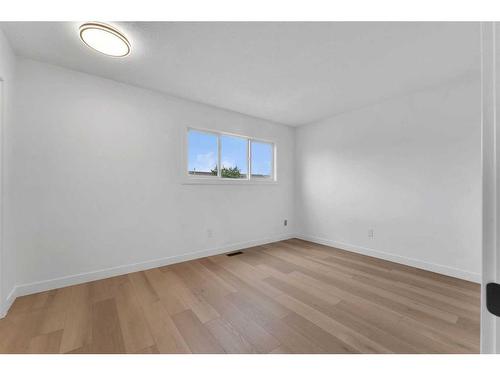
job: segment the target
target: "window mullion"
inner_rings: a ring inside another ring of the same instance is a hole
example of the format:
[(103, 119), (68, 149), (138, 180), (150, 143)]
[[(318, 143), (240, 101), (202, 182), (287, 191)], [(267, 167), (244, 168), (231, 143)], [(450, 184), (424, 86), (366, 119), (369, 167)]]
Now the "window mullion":
[(218, 134), (217, 137), (218, 156), (217, 159), (217, 170), (218, 174), (217, 177), (220, 178), (221, 178), (222, 174), (221, 173), (221, 143), (220, 134)]
[(251, 139), (248, 139), (247, 150), (247, 179), (251, 180), (251, 170), (252, 166), (251, 153)]

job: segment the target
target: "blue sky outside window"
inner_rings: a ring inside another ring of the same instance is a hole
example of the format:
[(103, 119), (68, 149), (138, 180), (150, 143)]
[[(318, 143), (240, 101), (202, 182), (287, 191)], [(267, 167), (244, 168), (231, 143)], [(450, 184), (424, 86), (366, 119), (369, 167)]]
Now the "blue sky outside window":
[(235, 178), (246, 178), (248, 171), (247, 153), (248, 141), (247, 139), (238, 137), (222, 135), (220, 136), (221, 146), (221, 167), (223, 172), (226, 169), (235, 169), (239, 170), (239, 175), (234, 176), (223, 173), (222, 177)]
[(252, 177), (263, 178), (268, 178), (272, 176), (272, 172), (273, 168), (272, 164), (273, 162), (273, 145), (269, 143), (258, 142), (256, 141), (252, 141), (251, 148), (251, 158), (252, 162), (251, 166), (252, 172), (251, 170)]
[(218, 152), (217, 139), (217, 135), (213, 134), (190, 130), (188, 134), (188, 170), (189, 174), (204, 175), (212, 175), (212, 170), (216, 170), (217, 166)]

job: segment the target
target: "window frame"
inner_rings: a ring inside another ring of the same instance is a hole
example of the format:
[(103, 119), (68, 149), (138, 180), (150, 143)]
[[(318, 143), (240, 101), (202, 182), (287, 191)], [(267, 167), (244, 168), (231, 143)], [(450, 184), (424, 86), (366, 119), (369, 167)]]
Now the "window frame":
[[(276, 142), (270, 140), (217, 130), (194, 127), (189, 126), (185, 128), (184, 137), (184, 146), (183, 155), (184, 161), (182, 164), (182, 179), (184, 184), (277, 184), (277, 146)], [(208, 176), (189, 174), (189, 131), (194, 131), (216, 136), (217, 140), (217, 168), (218, 174), (215, 176)], [(221, 136), (239, 137), (246, 140), (247, 144), (247, 178), (225, 178), (221, 176)], [(271, 165), (272, 167), (271, 176), (267, 178), (251, 178), (252, 168), (251, 152), (252, 142), (256, 142), (268, 144), (272, 145), (272, 158)]]

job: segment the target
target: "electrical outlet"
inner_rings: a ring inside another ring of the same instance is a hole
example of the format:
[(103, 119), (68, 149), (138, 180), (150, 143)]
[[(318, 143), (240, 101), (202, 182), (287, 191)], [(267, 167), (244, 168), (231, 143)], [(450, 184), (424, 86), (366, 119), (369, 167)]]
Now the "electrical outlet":
[(284, 227), (285, 225), (286, 227), (288, 222), (286, 218), (283, 223)]
[(213, 236), (213, 231), (211, 229), (207, 229), (207, 236), (208, 238), (212, 238)]
[(373, 229), (369, 229), (368, 232), (368, 238), (373, 239), (374, 237), (374, 231)]

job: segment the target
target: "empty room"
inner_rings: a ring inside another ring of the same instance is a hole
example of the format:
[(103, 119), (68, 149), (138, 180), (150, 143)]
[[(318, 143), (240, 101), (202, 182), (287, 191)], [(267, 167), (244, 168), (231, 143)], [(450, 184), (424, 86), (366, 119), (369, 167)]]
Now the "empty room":
[(182, 354), (450, 354), (497, 353), (500, 347), (499, 302), (496, 207), (496, 81), (496, 23), (469, 22), (283, 22), (111, 21), (105, 19), (74, 21), (0, 21), (1, 221), (0, 274), (0, 354)]

